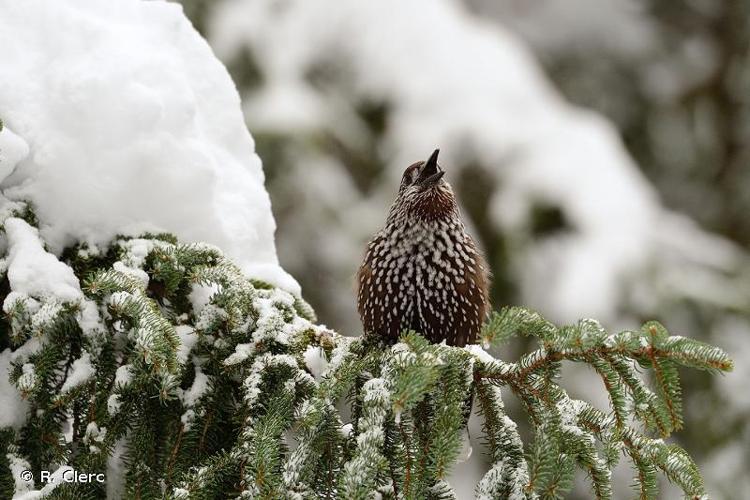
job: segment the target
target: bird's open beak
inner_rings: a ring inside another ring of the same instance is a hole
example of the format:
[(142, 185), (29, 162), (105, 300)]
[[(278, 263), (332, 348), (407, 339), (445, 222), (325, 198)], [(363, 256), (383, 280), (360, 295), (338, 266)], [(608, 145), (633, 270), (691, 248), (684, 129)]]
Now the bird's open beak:
[(439, 166), (437, 163), (437, 159), (439, 154), (439, 149), (436, 149), (430, 156), (421, 168), (417, 179), (417, 183), (426, 187), (435, 184), (442, 178), (445, 173)]

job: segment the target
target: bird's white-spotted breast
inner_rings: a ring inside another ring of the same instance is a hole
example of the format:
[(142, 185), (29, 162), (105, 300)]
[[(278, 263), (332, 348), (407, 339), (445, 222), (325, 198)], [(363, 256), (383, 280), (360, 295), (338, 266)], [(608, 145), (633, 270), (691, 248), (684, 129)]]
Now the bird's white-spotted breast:
[(482, 259), (471, 238), (465, 231), (450, 185), (442, 179), (442, 172), (437, 165), (435, 152), (433, 162), (420, 162), (406, 169), (396, 201), (391, 208), (385, 227), (376, 234), (368, 246), (364, 261), (358, 273), (359, 290), (358, 306), (365, 330), (390, 342), (396, 341), (402, 331), (408, 329), (415, 330), (434, 342), (446, 341), (450, 345), (463, 345), (474, 342), (485, 315), (487, 304), (487, 274)]

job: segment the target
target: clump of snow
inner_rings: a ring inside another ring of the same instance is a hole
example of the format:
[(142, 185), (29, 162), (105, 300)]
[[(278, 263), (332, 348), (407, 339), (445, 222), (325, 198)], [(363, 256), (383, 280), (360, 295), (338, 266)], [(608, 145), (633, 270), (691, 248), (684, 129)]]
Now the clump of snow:
[(109, 415), (113, 416), (120, 411), (121, 404), (120, 398), (118, 394), (113, 394), (108, 397), (107, 403), (107, 410)]
[(578, 416), (585, 407), (586, 405), (583, 401), (567, 398), (562, 398), (556, 405), (559, 412), (560, 412), (561, 424), (562, 429), (575, 434), (582, 434), (582, 431), (578, 425)]
[(85, 431), (84, 440), (85, 443), (89, 444), (89, 448), (91, 452), (98, 453), (100, 450), (99, 444), (103, 442), (107, 433), (107, 427), (102, 427), (100, 428), (96, 422), (92, 421), (87, 426)]
[(323, 376), (334, 373), (342, 364), (346, 358), (352, 355), (350, 350), (353, 339), (349, 337), (342, 337), (333, 351), (328, 365), (326, 370), (323, 374)]
[(255, 343), (240, 343), (235, 346), (235, 352), (228, 357), (224, 360), (224, 364), (228, 366), (240, 363), (245, 360), (252, 356), (255, 351)]
[(133, 369), (131, 364), (125, 364), (118, 367), (115, 374), (115, 385), (125, 386), (129, 384), (132, 380), (133, 376)]
[(25, 294), (19, 292), (11, 291), (6, 297), (3, 303), (3, 311), (7, 314), (11, 313), (12, 310), (18, 307), (22, 307), (27, 311), (32, 313), (38, 310), (40, 306), (38, 301), (25, 295)]
[(209, 378), (202, 370), (200, 366), (196, 363), (195, 368), (195, 376), (191, 387), (184, 391), (180, 391), (180, 398), (186, 410), (180, 418), (185, 430), (189, 429), (196, 415), (196, 411), (194, 408), (199, 399), (208, 391), (210, 382)]
[(178, 499), (189, 499), (190, 494), (189, 490), (182, 488), (175, 488), (172, 493), (173, 493), (174, 497)]
[(62, 387), (60, 392), (64, 394), (74, 388), (86, 382), (95, 375), (95, 370), (91, 363), (90, 353), (84, 352), (81, 357), (75, 360), (71, 366), (71, 370)]
[(9, 349), (5, 349), (0, 355), (0, 427), (12, 427), (17, 430), (23, 426), (29, 406), (28, 402), (23, 399), (18, 389), (15, 385), (11, 384), (9, 376), (10, 364), (13, 359), (13, 354)]
[(0, 134), (0, 178), (5, 196), (15, 200), (31, 200), (40, 220), (41, 235), (55, 254), (76, 240), (105, 245), (117, 234), (134, 234), (146, 231), (169, 231), (186, 241), (204, 241), (217, 245), (247, 273), (299, 294), (299, 285), (279, 267), (274, 244), (274, 224), (260, 160), (254, 151), (254, 143), (244, 124), (238, 94), (226, 70), (184, 16), (179, 4), (130, 0), (57, 2), (31, 0), (20, 3), (5, 2), (0, 20), (0, 116), (7, 127)]
[(96, 332), (103, 329), (104, 327), (102, 323), (98, 308), (95, 302), (85, 299), (82, 303), (77, 318), (77, 322), (85, 335), (90, 336)]
[(141, 284), (143, 288), (147, 287), (149, 282), (149, 278), (147, 273), (141, 269), (131, 267), (120, 261), (116, 261), (113, 265), (114, 270), (122, 273), (134, 279)]
[(352, 423), (348, 423), (343, 425), (340, 429), (340, 432), (343, 438), (350, 438), (353, 432), (353, 425)]
[(218, 285), (213, 283), (208, 285), (196, 284), (192, 285), (190, 293), (188, 294), (188, 298), (192, 306), (193, 313), (196, 315), (200, 314), (203, 309), (209, 304), (212, 297), (219, 289)]
[(7, 236), (9, 248), (8, 253), (8, 278), (11, 289), (15, 292), (40, 297), (54, 297), (64, 301), (76, 301), (83, 297), (78, 280), (71, 268), (61, 262), (52, 254), (45, 250), (39, 238), (38, 231), (22, 219), (10, 218), (5, 221), (5, 231)]
[[(253, 306), (257, 315), (253, 325), (246, 323), (240, 326), (239, 330), (243, 331), (250, 327), (254, 329), (251, 342), (235, 345), (235, 352), (224, 360), (224, 365), (232, 365), (240, 363), (249, 358), (255, 351), (257, 345), (262, 343), (273, 342), (285, 345), (289, 344), (292, 338), (303, 332), (311, 330), (318, 336), (327, 330), (322, 326), (313, 325), (310, 321), (296, 315), (293, 308), (294, 304), (294, 298), (291, 294), (279, 289), (265, 290), (257, 290), (253, 301)], [(210, 304), (202, 309), (196, 329), (201, 329), (212, 320), (203, 321), (206, 313), (213, 316), (212, 305)]]
[(328, 366), (328, 361), (322, 348), (318, 346), (309, 345), (303, 354), (305, 365), (312, 374), (316, 381), (319, 381)]
[(34, 482), (33, 478), (25, 479), (23, 472), (31, 469), (31, 467), (27, 460), (14, 454), (9, 453), (5, 455), (9, 462), (9, 466), (14, 482), (15, 488), (14, 499), (30, 491), (34, 488)]
[(126, 241), (118, 242), (125, 252), (124, 258), (124, 264), (132, 268), (142, 268), (149, 253), (156, 248), (160, 244), (159, 240), (138, 238), (132, 238)]
[(223, 309), (213, 304), (206, 304), (197, 315), (198, 317), (194, 327), (198, 330), (204, 330), (210, 327), (209, 326), (228, 318), (228, 313)]
[(200, 367), (196, 365), (195, 368), (195, 378), (190, 388), (185, 391), (182, 396), (183, 404), (188, 407), (193, 407), (196, 403), (204, 394), (208, 390), (209, 384), (209, 377), (204, 373)]
[(474, 344), (470, 344), (465, 347), (466, 350), (477, 358), (483, 363), (490, 364), (494, 363), (496, 360), (493, 356), (486, 351), (482, 346)]
[(177, 359), (181, 364), (185, 364), (186, 361), (191, 350), (198, 340), (198, 334), (196, 333), (194, 328), (188, 325), (179, 325), (175, 327), (175, 332), (180, 340), (180, 345), (177, 352)]

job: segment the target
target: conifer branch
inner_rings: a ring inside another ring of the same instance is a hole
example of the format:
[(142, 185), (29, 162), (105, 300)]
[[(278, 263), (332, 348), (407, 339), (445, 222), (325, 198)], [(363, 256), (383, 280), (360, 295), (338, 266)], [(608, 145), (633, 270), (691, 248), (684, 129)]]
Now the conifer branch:
[[(482, 346), (462, 348), (431, 344), (416, 332), (405, 332), (395, 346), (381, 345), (369, 337), (347, 338), (314, 323), (314, 312), (301, 298), (247, 277), (216, 248), (201, 244), (180, 245), (169, 235), (146, 235), (141, 238), (118, 238), (109, 249), (95, 254), (81, 247), (67, 252), (67, 263), (84, 283), (81, 299), (73, 301), (11, 293), (5, 300), (7, 344), (14, 348), (9, 377), (30, 405), (29, 417), (20, 432), (3, 428), (0, 441), (9, 455), (0, 464), (7, 474), (24, 460), (35, 471), (56, 464), (105, 472), (109, 457), (119, 452), (128, 496), (182, 498), (369, 498), (376, 493), (385, 498), (455, 498), (449, 479), (473, 397), (491, 465), (475, 488), (479, 499), (561, 497), (570, 490), (576, 467), (585, 471), (595, 498), (613, 498), (610, 471), (623, 453), (634, 464), (636, 493), (642, 498), (657, 498), (659, 472), (697, 499), (706, 493), (697, 466), (682, 448), (651, 436), (654, 431), (663, 438), (683, 426), (679, 366), (721, 373), (733, 367), (724, 351), (688, 338), (670, 336), (664, 327), (652, 321), (639, 330), (610, 334), (592, 319), (559, 328), (530, 310), (511, 306), (493, 314), (482, 331)], [(581, 363), (591, 367), (609, 395), (611, 410), (608, 414), (570, 396), (557, 383), (562, 362)], [(540, 346), (513, 362), (493, 357), (485, 350), (519, 335), (537, 338)], [(501, 390), (514, 394), (530, 417), (534, 439), (524, 445), (514, 421), (505, 412)], [(64, 489), (79, 497), (93, 494), (81, 484)], [(66, 440), (62, 426), (72, 426), (72, 442)], [(644, 380), (637, 368), (646, 369), (653, 377)]]

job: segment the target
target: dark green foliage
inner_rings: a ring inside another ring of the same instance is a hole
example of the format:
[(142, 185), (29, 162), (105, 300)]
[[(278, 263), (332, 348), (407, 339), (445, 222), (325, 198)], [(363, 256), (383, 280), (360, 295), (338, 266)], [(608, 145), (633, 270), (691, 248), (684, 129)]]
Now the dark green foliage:
[[(617, 451), (621, 450), (632, 458), (637, 474), (635, 479), (640, 498), (656, 498), (656, 472), (658, 468), (690, 497), (699, 497), (705, 493), (699, 472), (686, 452), (676, 445), (667, 445), (662, 440), (648, 437), (648, 433), (653, 432), (665, 437), (682, 426), (681, 395), (677, 366), (685, 366), (713, 371), (731, 370), (733, 364), (721, 350), (695, 340), (670, 336), (663, 326), (655, 322), (646, 323), (638, 333), (628, 331), (609, 335), (593, 320), (583, 320), (575, 326), (556, 328), (523, 308), (507, 308), (493, 315), (484, 332), (484, 338), (506, 340), (515, 333), (538, 336), (543, 347), (526, 355), (514, 364), (490, 359), (480, 367), (479, 376), (509, 387), (521, 399), (530, 414), (537, 435), (529, 457), (530, 484), (543, 496), (555, 497), (570, 488), (565, 457), (574, 457), (580, 467), (588, 471), (594, 493), (599, 499), (612, 497), (608, 471), (617, 458)], [(563, 360), (588, 363), (596, 370), (609, 394), (613, 412), (609, 417), (581, 401), (571, 400), (555, 382), (556, 366)], [(655, 390), (651, 391), (641, 379), (632, 361), (652, 370)], [(643, 434), (627, 425), (632, 416), (644, 426)], [(605, 451), (604, 456), (599, 456), (594, 440), (599, 440)], [(480, 390), (480, 401), (486, 396)]]
[[(79, 471), (104, 473), (119, 462), (120, 493), (127, 498), (300, 498), (370, 499), (376, 490), (385, 498), (455, 498), (447, 477), (459, 453), (472, 393), (492, 465), (475, 490), (479, 498), (562, 498), (571, 488), (576, 467), (587, 472), (595, 498), (611, 498), (610, 470), (623, 454), (631, 458), (639, 497), (656, 498), (659, 471), (694, 498), (704, 494), (702, 480), (693, 462), (683, 449), (659, 440), (682, 426), (678, 365), (718, 372), (731, 369), (731, 362), (721, 350), (690, 339), (670, 336), (658, 323), (648, 323), (639, 331), (608, 334), (592, 319), (559, 328), (525, 308), (505, 308), (491, 316), (481, 335), (486, 348), (519, 335), (538, 338), (541, 346), (512, 364), (492, 357), (479, 346), (460, 348), (431, 344), (415, 332), (406, 332), (395, 346), (378, 345), (367, 338), (347, 338), (314, 324), (314, 313), (304, 301), (265, 283), (248, 279), (213, 246), (179, 244), (169, 235), (148, 235), (143, 238), (119, 238), (106, 250), (80, 246), (65, 252), (63, 258), (84, 284), (82, 300), (65, 302), (49, 297), (15, 297), (2, 324), (3, 343), (16, 350), (9, 376), (31, 407), (21, 430), (0, 429), (0, 495), (7, 499), (14, 493), (13, 467), (26, 466), (36, 473), (66, 464)], [(591, 365), (610, 395), (611, 415), (570, 397), (556, 382), (564, 360)], [(504, 411), (501, 386), (516, 395), (528, 413), (535, 437), (525, 448), (514, 423)], [(104, 498), (106, 484), (66, 484), (51, 490), (50, 498)], [(91, 373), (72, 381), (72, 373), (85, 364)], [(653, 386), (643, 380), (635, 366), (651, 371)], [(311, 371), (322, 355), (321, 368)]]

